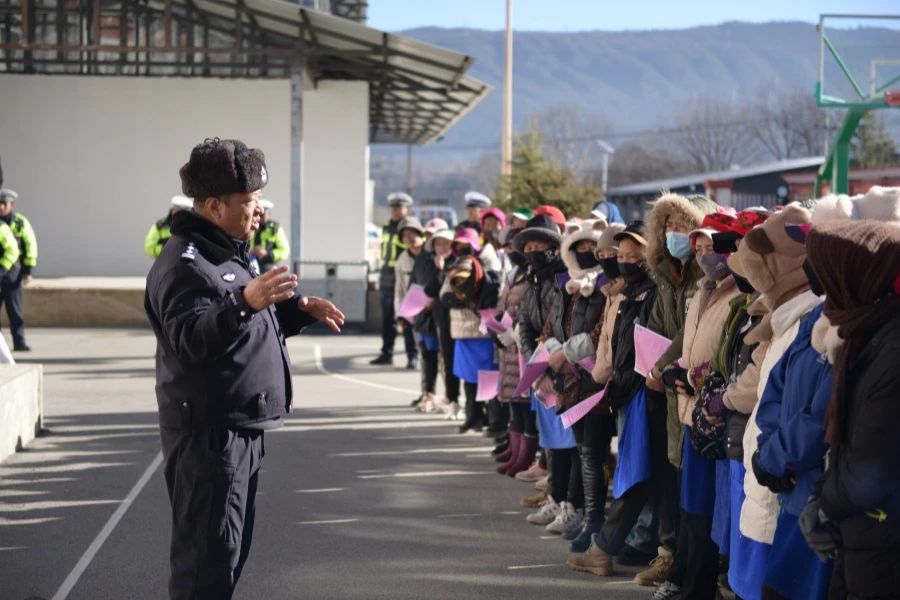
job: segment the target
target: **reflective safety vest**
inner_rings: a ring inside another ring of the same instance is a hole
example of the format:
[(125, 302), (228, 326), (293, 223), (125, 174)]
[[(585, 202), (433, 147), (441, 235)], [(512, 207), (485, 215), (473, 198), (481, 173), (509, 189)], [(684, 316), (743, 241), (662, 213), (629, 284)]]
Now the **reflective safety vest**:
[(19, 259), (20, 255), (20, 248), (11, 228), (7, 225), (5, 221), (0, 220), (0, 274), (3, 274), (13, 268)]
[(272, 263), (278, 263), (288, 259), (290, 255), (290, 246), (286, 233), (279, 223), (273, 221), (269, 221), (254, 234), (253, 247), (262, 247), (266, 252), (266, 256), (259, 259), (261, 265)]
[(168, 216), (158, 221), (152, 225), (145, 239), (145, 251), (148, 256), (152, 258), (158, 257), (166, 243), (171, 236), (170, 226), (172, 217)]
[(382, 269), (389, 269), (393, 270), (396, 265), (397, 260), (401, 253), (406, 249), (405, 245), (401, 242), (397, 226), (400, 222), (390, 222), (382, 227), (381, 248), (381, 261)]
[(36, 237), (33, 229), (27, 218), (18, 213), (13, 213), (11, 222), (9, 226), (15, 238), (20, 250), (20, 259), (25, 273), (30, 273), (33, 268), (37, 266), (38, 249)]

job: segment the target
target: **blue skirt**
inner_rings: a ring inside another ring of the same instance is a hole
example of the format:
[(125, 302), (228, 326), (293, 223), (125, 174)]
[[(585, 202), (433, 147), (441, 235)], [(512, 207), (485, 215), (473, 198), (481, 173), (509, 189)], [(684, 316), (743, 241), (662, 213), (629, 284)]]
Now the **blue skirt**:
[(684, 433), (681, 484), (681, 508), (688, 513), (712, 517), (716, 493), (716, 463), (703, 457), (693, 448), (689, 438), (689, 427), (684, 427)]
[(712, 526), (712, 538), (719, 548), (719, 555), (729, 556), (731, 525), (730, 517), (731, 511), (730, 463), (729, 459), (716, 460), (716, 492)]
[(731, 519), (730, 552), (728, 580), (733, 591), (744, 600), (761, 600), (762, 588), (764, 583), (770, 546), (745, 537), (740, 531), (740, 515), (745, 496), (743, 488), (745, 469), (740, 461), (730, 460), (731, 480)]
[(498, 370), (498, 366), (494, 359), (494, 342), (488, 338), (455, 339), (453, 372), (455, 376), (468, 383), (478, 383), (478, 370)]
[(808, 546), (798, 524), (798, 517), (783, 510), (779, 516), (773, 543), (768, 559), (768, 563), (765, 575), (765, 584), (780, 594), (793, 600), (817, 600), (827, 598), (834, 563), (823, 563)]
[(416, 337), (424, 349), (431, 352), (436, 352), (440, 349), (437, 335), (425, 333), (417, 333)]
[(553, 408), (546, 408), (532, 391), (531, 398), (531, 408), (536, 413), (539, 432), (539, 443), (542, 448), (556, 450), (572, 449), (576, 446), (573, 430), (565, 428), (560, 417)]

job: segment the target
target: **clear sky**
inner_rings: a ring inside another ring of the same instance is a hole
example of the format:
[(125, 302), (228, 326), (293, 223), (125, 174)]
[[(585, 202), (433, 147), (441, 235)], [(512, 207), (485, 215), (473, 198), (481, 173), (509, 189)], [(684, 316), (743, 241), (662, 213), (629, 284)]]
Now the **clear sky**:
[[(676, 29), (735, 20), (756, 22), (793, 20), (816, 22), (820, 13), (900, 14), (900, 0), (552, 0), (513, 0), (513, 20), (515, 29), (550, 31)], [(369, 0), (368, 24), (377, 29), (395, 31), (423, 26), (464, 27), (483, 29), (503, 29), (505, 20), (505, 0)]]

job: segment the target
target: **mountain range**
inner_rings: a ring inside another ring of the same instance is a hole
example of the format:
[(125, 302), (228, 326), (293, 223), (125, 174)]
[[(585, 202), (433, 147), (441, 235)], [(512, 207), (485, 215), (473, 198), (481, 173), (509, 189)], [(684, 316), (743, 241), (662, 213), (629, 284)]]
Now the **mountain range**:
[[(817, 78), (819, 42), (815, 24), (796, 22), (774, 22), (758, 24), (729, 22), (718, 25), (678, 30), (554, 32), (515, 32), (514, 42), (514, 127), (519, 130), (530, 116), (559, 107), (577, 107), (584, 114), (609, 123), (613, 136), (626, 137), (632, 132), (662, 127), (693, 99), (703, 96), (725, 99), (750, 106), (762, 92), (808, 90), (812, 96)], [(499, 145), (502, 86), (504, 33), (499, 31), (431, 27), (406, 30), (403, 34), (475, 57), (470, 74), (495, 87), (492, 93), (440, 141), (415, 153), (428, 162), (437, 157), (472, 155), (473, 151), (494, 149)], [(865, 74), (871, 57), (900, 59), (900, 29), (870, 28), (831, 30), (828, 36), (854, 71)], [(841, 80), (835, 66), (825, 71), (829, 83)]]

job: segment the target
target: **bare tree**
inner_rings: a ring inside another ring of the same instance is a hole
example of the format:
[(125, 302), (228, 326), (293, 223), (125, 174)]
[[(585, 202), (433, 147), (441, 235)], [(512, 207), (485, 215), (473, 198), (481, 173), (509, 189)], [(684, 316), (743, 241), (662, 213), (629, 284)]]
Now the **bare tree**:
[(759, 143), (763, 151), (778, 160), (804, 156), (812, 156), (825, 153), (824, 144), (828, 136), (826, 115), (824, 111), (816, 106), (812, 94), (798, 90), (778, 94), (763, 90), (758, 95), (759, 99), (754, 106), (754, 118), (747, 124), (746, 131), (748, 135)]
[(674, 133), (674, 140), (678, 149), (685, 154), (694, 169), (702, 172), (724, 170), (750, 162), (758, 155), (757, 146), (743, 131), (747, 119), (745, 110), (730, 102), (701, 97), (693, 99), (677, 120), (678, 125)]
[[(631, 141), (617, 146), (616, 151), (610, 162), (609, 177), (609, 183), (610, 187), (673, 177), (691, 172), (691, 165), (687, 163), (679, 153), (662, 147), (648, 138), (638, 141)], [(600, 177), (599, 169), (594, 169), (591, 173), (591, 181), (599, 187)]]
[(562, 168), (572, 173), (576, 180), (581, 180), (586, 176), (588, 167), (596, 162), (599, 153), (596, 141), (609, 133), (610, 128), (606, 120), (595, 114), (589, 114), (578, 106), (557, 106), (541, 112), (531, 117), (527, 128), (536, 130), (542, 141), (543, 150), (547, 158)]

